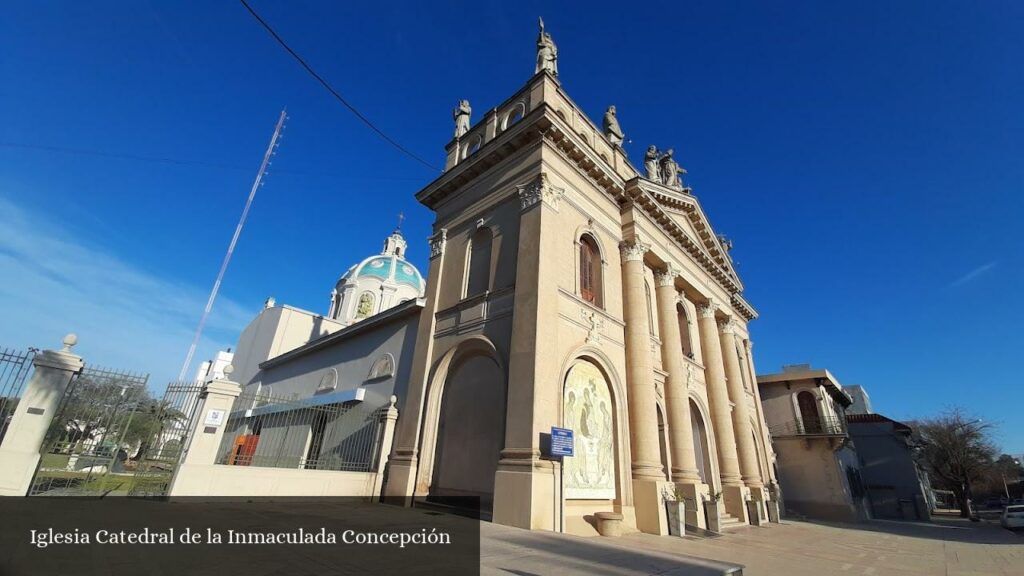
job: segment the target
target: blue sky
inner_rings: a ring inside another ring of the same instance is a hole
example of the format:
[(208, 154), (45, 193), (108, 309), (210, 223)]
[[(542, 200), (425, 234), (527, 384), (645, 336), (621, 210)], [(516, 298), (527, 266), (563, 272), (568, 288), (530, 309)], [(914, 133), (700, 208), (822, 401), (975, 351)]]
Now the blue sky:
[[(751, 325), (759, 373), (777, 371), (782, 364), (807, 362), (830, 369), (842, 382), (866, 385), (877, 411), (901, 420), (929, 416), (955, 404), (996, 425), (1005, 451), (1023, 452), (1020, 328), (1024, 315), (1012, 295), (1023, 285), (1024, 152), (1024, 5), (1014, 2), (773, 2), (648, 2), (641, 5), (521, 2), (348, 4), (254, 0), (252, 5), (351, 102), (403, 145), (440, 166), (451, 130), (450, 110), (461, 97), (470, 99), (477, 116), (518, 89), (532, 75), (536, 17), (542, 14), (559, 47), (561, 80), (568, 93), (595, 119), (615, 103), (634, 159), (651, 143), (674, 148), (714, 226), (735, 241), (733, 257), (761, 318)], [(437, 175), (384, 144), (302, 71), (235, 2), (148, 2), (9, 3), (0, 22), (0, 278), (0, 345), (54, 347), (67, 330), (80, 334), (79, 352), (93, 362), (151, 372), (160, 384), (176, 375), (279, 111), (286, 104), (292, 118), (265, 187), (259, 192), (201, 348), (202, 357), (229, 345), (266, 298), (324, 312), (333, 283), (352, 263), (377, 250), (402, 210), (412, 260), (424, 269), (431, 215), (412, 195)]]

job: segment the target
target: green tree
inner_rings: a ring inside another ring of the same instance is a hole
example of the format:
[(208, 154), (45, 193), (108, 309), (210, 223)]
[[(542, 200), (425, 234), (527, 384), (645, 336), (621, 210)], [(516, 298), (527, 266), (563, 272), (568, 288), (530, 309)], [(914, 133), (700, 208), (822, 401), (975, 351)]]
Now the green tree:
[(187, 419), (186, 415), (164, 400), (148, 399), (134, 407), (134, 413), (130, 423), (123, 436), (122, 443), (128, 446), (138, 446), (131, 458), (137, 460), (144, 457), (153, 443), (158, 441), (161, 434), (176, 426), (184, 423)]

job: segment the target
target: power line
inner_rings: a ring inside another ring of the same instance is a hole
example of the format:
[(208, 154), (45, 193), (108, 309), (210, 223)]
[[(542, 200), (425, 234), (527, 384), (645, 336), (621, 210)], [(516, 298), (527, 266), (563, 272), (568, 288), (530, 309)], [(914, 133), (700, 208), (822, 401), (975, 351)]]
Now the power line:
[(263, 27), (300, 65), (343, 105), (372, 130), (387, 142), (405, 154), (432, 170), (440, 171), (437, 167), (426, 161), (403, 146), (383, 132), (344, 98), (299, 55), (283, 39), (245, 0), (239, 0), (246, 9)]

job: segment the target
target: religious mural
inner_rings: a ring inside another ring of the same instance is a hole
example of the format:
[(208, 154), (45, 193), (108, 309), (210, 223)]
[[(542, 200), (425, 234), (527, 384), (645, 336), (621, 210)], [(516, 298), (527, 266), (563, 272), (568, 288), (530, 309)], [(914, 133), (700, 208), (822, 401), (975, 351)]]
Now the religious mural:
[(359, 319), (365, 318), (373, 314), (374, 296), (371, 292), (364, 292), (360, 297), (357, 307), (356, 318)]
[(604, 376), (596, 366), (587, 362), (579, 362), (572, 367), (567, 377), (564, 394), (564, 427), (574, 429), (574, 457), (567, 457), (564, 461), (565, 496), (569, 499), (612, 499), (616, 498), (615, 487), (612, 406), (610, 392)]

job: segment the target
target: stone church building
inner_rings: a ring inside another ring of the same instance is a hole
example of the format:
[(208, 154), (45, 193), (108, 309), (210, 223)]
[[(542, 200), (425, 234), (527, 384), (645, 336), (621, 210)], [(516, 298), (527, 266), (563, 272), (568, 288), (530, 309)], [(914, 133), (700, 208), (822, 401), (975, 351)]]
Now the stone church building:
[[(412, 503), (446, 495), (480, 495), (487, 516), (499, 524), (593, 535), (592, 519), (597, 512), (620, 512), (626, 526), (650, 533), (667, 534), (665, 495), (673, 482), (687, 498), (687, 524), (707, 527), (705, 507), (719, 508), (726, 522), (750, 522), (777, 510), (773, 454), (758, 394), (748, 322), (756, 318), (724, 243), (712, 228), (696, 194), (678, 181), (679, 165), (651, 146), (642, 173), (627, 159), (612, 107), (599, 128), (572, 100), (558, 81), (554, 41), (541, 29), (536, 73), (516, 92), (471, 124), (466, 101), (455, 111), (456, 135), (448, 144), (445, 172), (415, 195), (435, 216), (423, 297), (409, 290), (407, 303), (390, 295), (392, 309), (371, 309), (340, 281), (319, 335), (303, 326), (303, 342), (277, 356), (265, 349), (250, 359), (241, 384), (260, 386), (274, 372), (335, 346), (357, 349), (368, 367), (383, 350), (394, 357), (395, 376), (380, 397), (395, 393), (400, 413), (384, 493)], [(560, 464), (544, 455), (544, 439), (554, 425), (575, 430), (575, 456)], [(287, 370), (292, 382), (306, 373), (305, 394), (313, 393), (328, 359), (307, 370)], [(338, 388), (363, 386), (363, 375), (351, 381), (335, 376)], [(359, 334), (374, 334), (379, 346), (359, 345)], [(349, 273), (372, 272), (365, 262)]]

